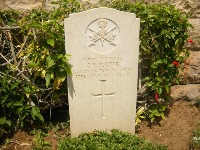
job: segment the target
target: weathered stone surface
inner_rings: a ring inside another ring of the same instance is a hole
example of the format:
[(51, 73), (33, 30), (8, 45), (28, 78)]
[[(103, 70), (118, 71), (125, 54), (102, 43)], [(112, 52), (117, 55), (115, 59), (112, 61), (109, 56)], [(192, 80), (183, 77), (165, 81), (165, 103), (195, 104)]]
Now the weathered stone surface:
[(11, 8), (13, 9), (22, 10), (30, 10), (37, 7), (40, 7), (44, 4), (42, 3), (46, 1), (44, 0), (3, 0), (3, 2)]
[[(158, 3), (169, 2), (169, 0), (144, 0), (145, 2), (150, 3)], [(134, 1), (136, 0), (131, 0)]]
[(100, 1), (98, 0), (82, 0), (80, 1), (93, 3), (98, 3)]
[(187, 13), (190, 13), (192, 18), (199, 18), (200, 16), (200, 1), (198, 0), (170, 0), (170, 3), (174, 4), (175, 6), (176, 4), (176, 7), (182, 10)]
[(200, 1), (198, 0), (145, 0), (145, 2), (154, 3), (160, 3), (167, 2), (167, 3), (175, 5), (176, 7), (177, 8), (181, 10), (186, 13), (190, 13), (192, 18), (195, 18), (200, 17)]
[(69, 99), (70, 125), (71, 134), (73, 137), (78, 135), (83, 132), (91, 132), (95, 130), (106, 130), (117, 129), (133, 133), (135, 132), (135, 120), (136, 110), (137, 88), (138, 65), (139, 45), (139, 20), (134, 13), (121, 12), (110, 8), (98, 8), (75, 14), (71, 14), (65, 21), (66, 52), (72, 55), (69, 62), (72, 66), (72, 77), (68, 77)]
[(0, 10), (9, 10), (12, 9), (1, 0), (0, 1)]
[[(151, 3), (155, 3), (168, 2), (168, 3), (176, 5), (176, 7), (182, 10), (187, 13), (191, 13), (192, 14), (191, 17), (194, 18), (199, 18), (200, 16), (200, 1), (198, 0), (144, 0), (147, 2)], [(18, 9), (29, 10), (33, 8), (44, 6), (48, 7), (54, 6), (49, 3), (53, 0), (0, 0), (0, 1), (4, 2), (10, 7), (14, 9)], [(81, 0), (85, 2), (86, 1), (92, 3), (96, 3), (100, 0)], [(129, 0), (134, 2), (136, 0)]]
[(183, 70), (182, 72), (181, 70), (180, 76), (182, 85), (183, 84), (198, 84), (196, 83), (200, 84), (200, 51), (191, 51), (190, 56), (186, 61), (186, 64)]
[(190, 101), (194, 100), (200, 96), (200, 84), (189, 84), (187, 85), (177, 85), (172, 87), (171, 93), (171, 97), (175, 100), (186, 100)]
[(193, 43), (192, 41), (192, 44), (189, 44), (189, 43), (185, 46), (188, 46), (186, 47), (192, 50), (199, 51), (200, 51), (200, 18), (198, 19), (190, 19), (189, 22), (193, 25), (193, 29), (190, 29), (189, 35), (191, 36), (188, 38), (192, 39)]

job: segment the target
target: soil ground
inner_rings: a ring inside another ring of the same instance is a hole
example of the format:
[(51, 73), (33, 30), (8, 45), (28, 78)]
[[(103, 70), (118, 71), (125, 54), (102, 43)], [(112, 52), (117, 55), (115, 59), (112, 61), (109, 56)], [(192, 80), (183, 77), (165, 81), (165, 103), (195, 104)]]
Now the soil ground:
[[(200, 110), (193, 106), (192, 107), (190, 102), (182, 101), (177, 101), (172, 106), (168, 116), (163, 120), (161, 120), (158, 124), (154, 124), (150, 125), (146, 122), (143, 122), (138, 129), (137, 135), (155, 143), (164, 145), (168, 146), (168, 150), (190, 150), (190, 144), (192, 137), (192, 133), (194, 130), (196, 126), (200, 121)], [(7, 145), (5, 144), (1, 146), (0, 145), (0, 150), (31, 150), (32, 145), (35, 137), (30, 135), (26, 132), (22, 131), (18, 131), (14, 136), (12, 139), (11, 144)], [(47, 141), (52, 145), (52, 149), (55, 150), (57, 149), (57, 136), (56, 133), (52, 132), (50, 131), (45, 139), (45, 141)], [(62, 134), (61, 132), (57, 134)]]
[(178, 101), (173, 104), (173, 105), (169, 113), (169, 114), (165, 119), (161, 120), (159, 124), (155, 125), (150, 125), (146, 122), (143, 122), (139, 129), (139, 133), (137, 135), (146, 139), (147, 139), (152, 142), (168, 146), (168, 150), (190, 150), (190, 145), (192, 138), (193, 131), (194, 131), (198, 123), (200, 123), (200, 111), (197, 107), (191, 106), (191, 102), (182, 101)]

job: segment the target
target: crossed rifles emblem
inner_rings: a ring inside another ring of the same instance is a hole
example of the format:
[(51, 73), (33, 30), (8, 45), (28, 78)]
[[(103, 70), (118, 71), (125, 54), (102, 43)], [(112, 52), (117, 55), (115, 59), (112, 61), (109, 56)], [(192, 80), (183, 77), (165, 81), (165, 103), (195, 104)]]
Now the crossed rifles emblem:
[(89, 36), (91, 40), (91, 41), (88, 46), (90, 47), (91, 46), (95, 46), (98, 41), (100, 40), (102, 47), (104, 43), (104, 41), (110, 42), (109, 43), (110, 45), (117, 46), (117, 45), (118, 44), (114, 43), (114, 39), (116, 35), (116, 34), (112, 32), (117, 28), (116, 26), (112, 28), (109, 30), (106, 29), (107, 24), (107, 20), (102, 18), (100, 19), (97, 20), (97, 21), (99, 28), (96, 32), (94, 29), (93, 29), (89, 27), (87, 28), (93, 33), (90, 35)]

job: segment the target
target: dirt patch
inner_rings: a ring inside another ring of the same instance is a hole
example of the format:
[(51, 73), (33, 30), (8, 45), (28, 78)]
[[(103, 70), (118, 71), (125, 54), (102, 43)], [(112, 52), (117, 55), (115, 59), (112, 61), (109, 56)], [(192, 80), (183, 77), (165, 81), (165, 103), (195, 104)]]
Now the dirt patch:
[(0, 150), (2, 149), (3, 150), (31, 150), (32, 144), (32, 142), (34, 138), (34, 136), (32, 136), (29, 134), (20, 130), (14, 135), (14, 137), (7, 142), (11, 143), (7, 145), (7, 144), (0, 146)]
[(170, 111), (169, 116), (160, 122), (160, 124), (156, 125), (151, 125), (151, 126), (146, 122), (144, 122), (140, 125), (138, 136), (142, 137), (158, 144), (160, 144), (168, 146), (169, 150), (189, 150), (190, 148), (189, 144), (190, 144), (192, 137), (192, 133), (194, 130), (198, 122), (200, 122), (200, 111), (196, 107), (189, 105), (191, 104), (190, 102), (182, 101), (178, 101), (176, 102), (175, 102)]
[[(169, 116), (168, 116), (158, 124), (149, 126), (148, 122), (143, 122), (140, 126), (139, 131), (137, 134), (138, 136), (143, 137), (148, 140), (155, 143), (164, 145), (168, 146), (169, 150), (189, 150), (189, 144), (191, 141), (192, 137), (192, 133), (196, 126), (199, 121), (200, 123), (200, 111), (196, 107), (189, 105), (191, 104), (190, 102), (182, 101), (178, 101), (176, 102), (175, 102), (170, 111)], [(0, 146), (0, 150), (31, 150), (35, 136), (30, 135), (27, 133), (20, 130), (16, 133), (12, 139), (11, 144), (7, 145), (4, 145)], [(58, 135), (63, 135), (63, 132), (69, 132), (67, 131), (61, 130), (56, 133), (49, 130), (48, 137), (45, 138), (45, 141), (47, 141), (52, 145), (52, 149), (55, 150), (57, 149), (57, 139)]]
[[(11, 144), (5, 144), (1, 146), (0, 145), (0, 150), (32, 150), (32, 148), (34, 144), (36, 137), (35, 135), (31, 135), (26, 132), (19, 130), (9, 142)], [(44, 138), (44, 141), (49, 143), (51, 145), (51, 149), (53, 150), (57, 150), (58, 146), (58, 142), (56, 141), (58, 141), (56, 133), (49, 131), (48, 136)]]

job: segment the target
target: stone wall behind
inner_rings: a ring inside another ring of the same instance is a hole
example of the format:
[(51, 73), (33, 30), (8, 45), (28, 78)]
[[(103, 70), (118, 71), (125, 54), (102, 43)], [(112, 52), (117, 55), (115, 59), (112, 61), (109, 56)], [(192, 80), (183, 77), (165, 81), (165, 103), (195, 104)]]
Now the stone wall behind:
[[(189, 21), (193, 26), (194, 28), (190, 30), (190, 37), (188, 38), (192, 39), (193, 43), (190, 45), (189, 43), (186, 48), (190, 50), (190, 57), (187, 59), (185, 68), (181, 74), (181, 85), (176, 85), (172, 87), (172, 92), (171, 96), (176, 100), (180, 99), (189, 100), (189, 101), (193, 100), (200, 99), (200, 0), (164, 0), (167, 2), (176, 5), (176, 7), (182, 10), (187, 13), (191, 14), (191, 19), (190, 17)], [(157, 0), (151, 0), (151, 2), (160, 2)]]
[[(181, 72), (181, 83), (180, 85), (176, 85), (172, 87), (172, 92), (171, 96), (175, 99), (180, 99), (191, 100), (195, 99), (200, 96), (200, 0), (145, 0), (146, 2), (153, 3), (167, 2), (170, 4), (174, 4), (178, 8), (182, 10), (187, 13), (191, 14), (190, 22), (193, 26), (194, 27), (190, 32), (190, 39), (194, 40), (193, 41), (191, 45), (187, 47), (191, 52), (191, 54), (186, 63), (185, 69)], [(0, 0), (0, 9), (3, 10), (8, 9), (29, 10), (33, 9), (33, 8), (45, 6), (47, 7), (51, 6), (49, 2), (53, 0)], [(88, 1), (94, 3), (98, 1), (99, 0), (82, 0), (84, 1)]]

